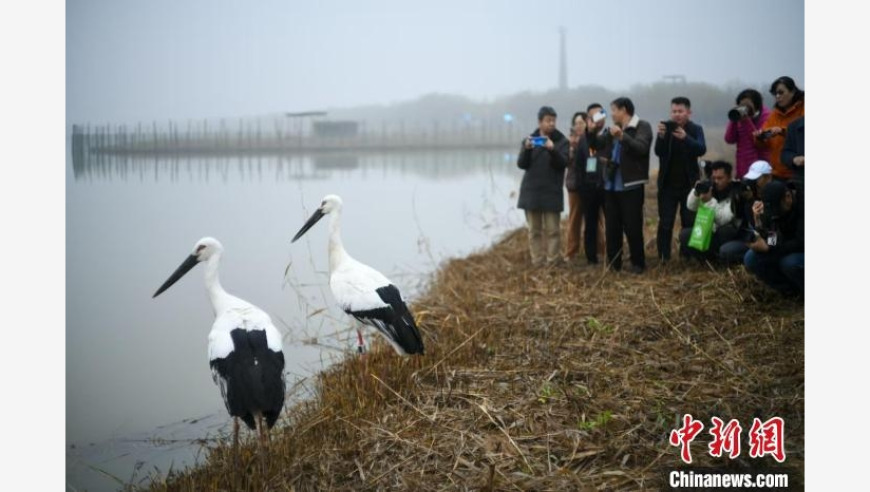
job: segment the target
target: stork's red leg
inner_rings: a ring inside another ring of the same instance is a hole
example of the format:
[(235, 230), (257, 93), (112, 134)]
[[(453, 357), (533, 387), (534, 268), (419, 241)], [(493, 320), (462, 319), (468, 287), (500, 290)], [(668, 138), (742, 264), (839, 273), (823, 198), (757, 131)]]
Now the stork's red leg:
[(361, 354), (365, 354), (366, 350), (365, 349), (365, 345), (363, 336), (361, 331), (360, 328), (357, 328), (358, 340), (358, 353)]
[(235, 453), (238, 453), (239, 443), (239, 421), (237, 416), (233, 418), (234, 427), (233, 432), (233, 449)]

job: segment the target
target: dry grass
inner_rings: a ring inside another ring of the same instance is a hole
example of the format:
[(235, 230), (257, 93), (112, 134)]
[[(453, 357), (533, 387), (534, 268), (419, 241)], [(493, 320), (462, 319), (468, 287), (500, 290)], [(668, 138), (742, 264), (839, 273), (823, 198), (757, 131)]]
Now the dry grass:
[[(787, 460), (779, 469), (790, 472), (791, 485), (802, 481), (804, 445), (804, 323), (802, 302), (778, 298), (740, 269), (719, 270), (676, 262), (666, 268), (651, 267), (644, 276), (577, 268), (531, 269), (523, 230), (513, 232), (486, 252), (448, 262), (437, 274), (428, 293), (413, 306), (428, 349), (424, 357), (400, 359), (383, 343), (366, 360), (353, 356), (320, 375), (315, 398), (285, 413), (286, 425), (274, 432), (267, 458), (261, 459), (253, 442), (245, 446), (240, 465), (233, 462), (226, 443), (213, 448), (205, 466), (155, 481), (151, 490), (349, 491), (368, 490), (479, 490), (483, 491), (572, 490), (657, 490), (663, 487), (664, 470), (680, 467), (679, 449), (668, 444), (667, 436), (686, 412), (706, 424), (691, 448), (697, 465), (747, 470), (754, 466), (774, 467), (773, 458), (749, 459), (747, 432), (753, 418), (784, 417)], [(711, 416), (738, 419), (743, 427), (741, 457), (735, 460), (710, 457), (706, 451)]]

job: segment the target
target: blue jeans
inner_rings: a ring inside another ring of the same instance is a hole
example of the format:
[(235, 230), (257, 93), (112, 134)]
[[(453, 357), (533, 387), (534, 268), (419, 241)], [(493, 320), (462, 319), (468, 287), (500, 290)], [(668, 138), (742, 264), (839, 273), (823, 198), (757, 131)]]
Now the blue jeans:
[(720, 247), (718, 253), (720, 262), (726, 265), (738, 265), (744, 262), (744, 260), (746, 253), (749, 249), (746, 242), (739, 240), (735, 240), (727, 242)]
[(749, 249), (744, 256), (744, 264), (747, 269), (766, 284), (783, 294), (804, 293), (804, 253), (792, 253), (784, 256), (766, 253), (758, 253)]

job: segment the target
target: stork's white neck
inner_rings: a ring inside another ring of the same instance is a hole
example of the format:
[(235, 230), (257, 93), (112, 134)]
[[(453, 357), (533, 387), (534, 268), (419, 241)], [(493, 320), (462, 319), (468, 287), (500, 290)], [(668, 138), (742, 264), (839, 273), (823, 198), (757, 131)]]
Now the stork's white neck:
[(232, 297), (223, 288), (220, 282), (218, 272), (220, 260), (220, 253), (215, 253), (206, 261), (205, 268), (205, 285), (207, 290), (214, 310), (215, 316), (229, 308), (232, 302)]
[(333, 211), (330, 215), (330, 219), (329, 228), (330, 232), (329, 241), (329, 263), (330, 273), (334, 272), (337, 267), (349, 256), (343, 247), (340, 231), (340, 220), (341, 212), (340, 208)]

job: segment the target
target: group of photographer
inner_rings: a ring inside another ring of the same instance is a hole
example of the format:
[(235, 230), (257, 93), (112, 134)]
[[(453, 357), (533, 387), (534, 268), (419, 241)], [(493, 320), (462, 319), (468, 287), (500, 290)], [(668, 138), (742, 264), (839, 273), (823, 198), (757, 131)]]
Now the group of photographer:
[(735, 239), (722, 245), (718, 253), (719, 259), (726, 263), (737, 263), (742, 252), (742, 262), (748, 270), (769, 286), (784, 294), (804, 294), (804, 91), (798, 88), (791, 77), (785, 76), (776, 79), (770, 86), (770, 94), (774, 97), (775, 106), (765, 119), (758, 91), (744, 90), (737, 98), (737, 107), (728, 114), (730, 122), (726, 132), (726, 142), (737, 141), (737, 156), (749, 154), (749, 145), (758, 151), (757, 157), (745, 174), (736, 176), (741, 179), (735, 198), (735, 225), (739, 228)]
[[(742, 264), (767, 285), (785, 294), (803, 294), (804, 93), (790, 77), (779, 77), (769, 89), (776, 102), (772, 110), (764, 106), (760, 92), (748, 88), (736, 96), (736, 105), (728, 114), (725, 142), (736, 145), (736, 168), (726, 161), (700, 162), (707, 149), (703, 127), (691, 120), (691, 101), (685, 97), (674, 97), (670, 103), (670, 119), (657, 123), (654, 153), (660, 159), (657, 186), (658, 221), (656, 247), (662, 265), (670, 260), (676, 215), (680, 213), (679, 256), (731, 265)], [(631, 273), (642, 274), (646, 267), (643, 233), (644, 188), (649, 178), (649, 163), (654, 127), (637, 116), (631, 99), (620, 97), (611, 102), (609, 116), (602, 105), (594, 103), (574, 115), (569, 137), (555, 129), (556, 113), (551, 107), (542, 107), (538, 114), (539, 128), (523, 142), (517, 165), (525, 171), (520, 191), (518, 207), (525, 210), (529, 233), (529, 247), (533, 265), (552, 265), (575, 261), (580, 251), (581, 236), (587, 264), (598, 264), (599, 253), (605, 250), (608, 267), (618, 271), (622, 268), (623, 235), (628, 241)], [(558, 221), (564, 207), (562, 186), (568, 189), (569, 202), (567, 250), (562, 256)]]
[[(579, 221), (585, 220), (584, 244), (588, 264), (598, 264), (600, 209), (604, 210), (606, 256), (609, 267), (621, 271), (623, 235), (628, 239), (631, 265), (629, 271), (642, 274), (646, 266), (644, 255), (643, 226), (644, 185), (648, 182), (650, 150), (653, 136), (650, 124), (635, 115), (634, 103), (628, 98), (620, 97), (610, 103), (611, 126), (606, 126), (606, 113), (600, 104), (590, 104), (582, 122), (575, 120), (576, 127), (572, 136), (567, 138), (555, 128), (556, 114), (552, 107), (543, 106), (538, 113), (539, 127), (522, 142), (517, 166), (525, 171), (520, 189), (518, 208), (525, 210), (529, 237), (529, 247), (533, 265), (554, 265), (563, 261), (560, 248), (559, 217), (564, 208), (562, 188), (565, 184), (565, 168), (574, 166), (568, 174), (569, 205), (573, 203), (568, 226), (569, 233), (579, 244)], [(580, 248), (570, 248), (575, 256)]]

